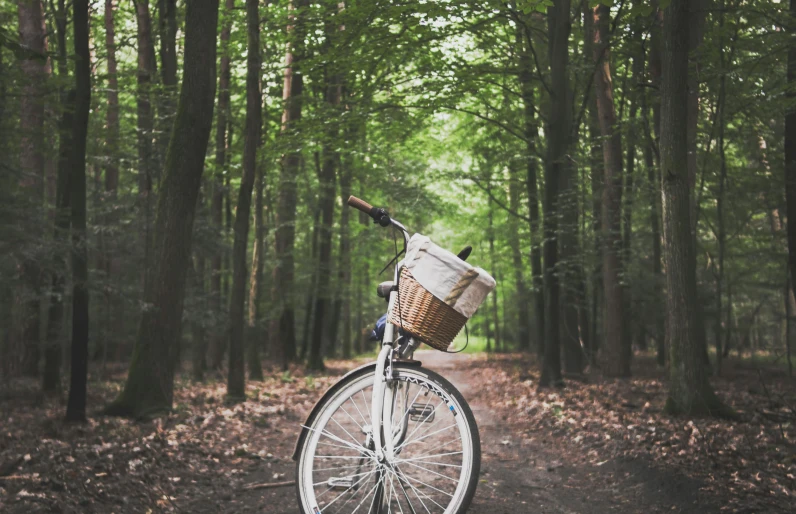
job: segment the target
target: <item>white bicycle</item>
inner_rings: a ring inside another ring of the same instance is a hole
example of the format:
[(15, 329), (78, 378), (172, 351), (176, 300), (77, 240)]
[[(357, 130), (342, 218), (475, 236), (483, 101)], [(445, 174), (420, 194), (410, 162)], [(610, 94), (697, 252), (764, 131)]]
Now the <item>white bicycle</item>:
[[(439, 374), (423, 368), (412, 356), (421, 341), (399, 329), (394, 322), (386, 324), (381, 350), (376, 361), (350, 372), (326, 392), (315, 406), (301, 430), (293, 457), (297, 462), (297, 496), (302, 513), (365, 514), (413, 513), (418, 514), (456, 514), (466, 512), (475, 493), (479, 476), (481, 453), (479, 432), (471, 410), (459, 391)], [(382, 227), (393, 227), (403, 234), (405, 251), (410, 239), (407, 229), (386, 212), (352, 196), (347, 204), (368, 214)], [(396, 263), (393, 281), (379, 284), (378, 295), (387, 299), (391, 311), (399, 301), (398, 285), (404, 260)]]

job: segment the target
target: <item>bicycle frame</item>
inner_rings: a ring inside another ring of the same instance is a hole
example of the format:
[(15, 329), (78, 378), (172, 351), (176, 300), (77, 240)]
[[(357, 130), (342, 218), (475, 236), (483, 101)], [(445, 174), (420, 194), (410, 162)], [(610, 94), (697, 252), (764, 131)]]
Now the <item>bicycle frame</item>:
[[(394, 459), (395, 441), (400, 440), (401, 434), (384, 434), (386, 440), (382, 442), (382, 432), (381, 427), (392, 427), (392, 409), (395, 397), (395, 388), (388, 387), (388, 379), (386, 372), (393, 359), (396, 327), (393, 323), (387, 323), (382, 343), (382, 347), (377, 358), (373, 389), (371, 416), (371, 427), (376, 456), (380, 462), (386, 461), (390, 462)], [(404, 249), (408, 245), (409, 237), (407, 229), (399, 222), (391, 219), (391, 225), (401, 231), (404, 238)], [(394, 308), (398, 301), (398, 292), (396, 286), (390, 293), (388, 307), (388, 313)], [(404, 259), (395, 265), (393, 283), (397, 286), (401, 270), (404, 264)], [(384, 449), (381, 448), (384, 442)]]

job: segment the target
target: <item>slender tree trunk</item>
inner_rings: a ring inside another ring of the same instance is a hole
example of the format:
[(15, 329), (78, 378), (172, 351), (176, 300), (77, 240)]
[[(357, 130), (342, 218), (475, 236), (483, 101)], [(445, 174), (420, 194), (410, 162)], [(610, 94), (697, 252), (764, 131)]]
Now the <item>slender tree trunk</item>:
[(559, 318), (560, 314), (560, 284), (558, 274), (558, 257), (559, 233), (558, 229), (559, 193), (562, 174), (566, 175), (565, 167), (571, 166), (568, 155), (570, 143), (570, 123), (572, 112), (572, 100), (568, 76), (568, 43), (571, 27), (570, 0), (563, 0), (548, 8), (548, 18), (551, 72), (551, 103), (549, 129), (550, 133), (545, 170), (544, 219), (544, 261), (545, 303), (545, 348), (539, 387), (563, 386), (561, 371), (561, 348)]
[(630, 355), (626, 348), (629, 344), (623, 327), (624, 319), (623, 289), (621, 283), (622, 268), (621, 263), (622, 242), (621, 237), (622, 175), (622, 157), (621, 134), (617, 127), (610, 67), (610, 42), (609, 35), (610, 9), (605, 5), (600, 5), (594, 8), (595, 31), (594, 35), (595, 89), (600, 128), (603, 141), (604, 182), (602, 192), (602, 232), (603, 284), (605, 300), (604, 341), (602, 365), (604, 373), (610, 376), (628, 376), (630, 372)]
[(160, 96), (158, 123), (158, 153), (163, 160), (166, 155), (169, 136), (176, 106), (177, 80), (177, 73), (178, 67), (176, 49), (177, 23), (176, 14), (176, 0), (157, 0), (158, 18), (158, 28), (160, 44), (159, 50), (160, 64), (160, 76), (163, 90)]
[[(311, 341), (308, 365), (310, 369), (320, 370), (324, 368), (322, 350), (321, 352), (325, 327), (336, 324), (331, 321), (332, 294), (330, 281), (331, 275), (332, 232), (335, 194), (335, 176), (339, 161), (339, 154), (336, 150), (339, 134), (339, 128), (336, 122), (328, 122), (322, 145), (322, 164), (319, 177), (319, 206), (321, 214), (321, 223), (319, 227), (319, 248), (317, 294), (315, 302), (315, 314), (313, 336)], [(325, 69), (325, 102), (332, 119), (336, 119), (341, 99), (340, 80), (336, 70)], [(331, 50), (333, 43), (334, 25), (327, 21), (326, 34), (326, 51)], [(334, 340), (336, 333), (330, 333), (329, 337)]]
[[(116, 200), (119, 181), (119, 172), (118, 161), (120, 142), (119, 88), (118, 84), (115, 33), (115, 7), (114, 0), (105, 0), (104, 14), (105, 34), (105, 45), (107, 57), (107, 69), (108, 79), (106, 97), (107, 101), (106, 124), (106, 150), (107, 162), (105, 166), (104, 200), (112, 203)], [(123, 331), (123, 300), (111, 292), (119, 279), (120, 263), (114, 251), (114, 237), (108, 234), (102, 234), (100, 244), (102, 255), (100, 259), (102, 269), (111, 287), (106, 287), (104, 296), (105, 308), (108, 315), (107, 334), (104, 340), (113, 348), (117, 348), (118, 340)], [(117, 220), (113, 212), (109, 212), (103, 219), (108, 227)], [(103, 210), (108, 211), (107, 207)]]
[[(303, 334), (302, 343), (299, 353), (299, 360), (303, 361), (306, 357), (309, 351), (310, 340), (314, 326), (314, 315), (315, 303), (317, 295), (318, 265), (318, 249), (320, 225), (321, 212), (319, 208), (315, 207), (310, 256), (310, 263), (312, 270), (310, 281), (310, 288), (307, 294), (307, 298), (305, 310), (304, 330)], [(319, 158), (316, 151), (316, 163)]]
[(144, 311), (139, 327), (134, 353), (124, 390), (106, 412), (112, 414), (138, 417), (171, 408), (173, 397), (173, 380), (182, 326), (182, 316), (186, 274), (191, 254), (192, 230), (207, 145), (211, 128), (216, 76), (216, 39), (206, 37), (216, 30), (218, 18), (218, 0), (193, 0), (187, 4), (185, 28), (185, 50), (183, 80), (158, 201), (153, 249), (154, 263), (152, 278), (145, 293), (145, 302), (152, 307)]
[[(646, 91), (641, 94), (641, 107), (643, 115), (646, 142), (644, 150), (647, 184), (650, 196), (650, 227), (652, 254), (653, 288), (652, 303), (650, 311), (654, 321), (654, 331), (652, 335), (656, 342), (656, 359), (659, 366), (664, 366), (666, 359), (664, 317), (662, 310), (663, 284), (664, 280), (661, 263), (660, 198), (660, 183), (655, 165), (655, 156), (657, 152), (656, 135), (659, 128), (652, 129), (649, 115), (650, 109), (648, 99), (651, 95)], [(652, 44), (648, 61), (650, 70), (650, 75), (657, 87), (660, 81), (660, 55), (655, 56), (655, 52), (660, 50), (658, 46), (659, 30), (654, 27), (652, 40), (656, 44)], [(655, 112), (659, 112), (659, 102), (655, 100), (651, 103), (657, 106)], [(658, 118), (659, 114), (655, 114), (653, 118), (653, 123)]]
[[(61, 248), (66, 248), (69, 234), (71, 213), (70, 207), (71, 141), (74, 121), (73, 114), (75, 95), (74, 89), (67, 92), (63, 87), (60, 93), (62, 112), (58, 127), (59, 135), (55, 213), (53, 242), (56, 248), (53, 265), (52, 284), (48, 312), (43, 380), (43, 391), (48, 392), (57, 391), (60, 387), (60, 372), (63, 349), (62, 338), (64, 315), (64, 306), (63, 299), (66, 283), (66, 260)], [(68, 67), (66, 43), (66, 30), (67, 14), (65, 0), (59, 0), (56, 16), (56, 29), (58, 48), (58, 73), (60, 81), (66, 84), (68, 77)]]
[[(534, 102), (534, 90), (531, 55), (528, 46), (531, 36), (529, 29), (525, 23), (526, 19), (521, 19), (517, 26), (516, 39), (520, 57), (519, 62), (520, 67), (519, 76), (523, 106), (523, 134), (525, 138), (526, 182), (530, 223), (531, 247), (530, 253), (534, 310), (535, 342), (535, 348), (540, 357), (544, 352), (545, 330), (545, 318), (543, 274), (541, 261), (540, 224), (540, 206), (537, 175), (536, 142), (538, 131), (535, 119)], [(528, 338), (532, 337), (528, 329)]]
[[(596, 98), (593, 92), (588, 92), (587, 120), (590, 152), (589, 157), (591, 196), (591, 204), (593, 243), (593, 253), (595, 257), (591, 274), (591, 311), (590, 344), (587, 350), (587, 357), (590, 363), (595, 363), (598, 350), (601, 346), (601, 325), (600, 321), (603, 317), (603, 307), (604, 301), (602, 275), (601, 244), (602, 225), (601, 221), (602, 201), (602, 185), (603, 177), (599, 122)], [(587, 0), (583, 0), (582, 6), (583, 15), (585, 66), (594, 66), (593, 56), (594, 50), (594, 16)]]
[[(204, 318), (193, 323), (192, 352), (192, 375), (194, 381), (199, 382), (204, 381), (204, 373), (207, 367), (206, 358), (207, 342)], [(201, 312), (206, 312), (205, 270), (206, 266), (206, 260), (203, 253), (198, 252), (195, 259), (194, 282), (194, 294), (199, 297)]]
[(235, 235), (232, 258), (233, 272), (229, 314), (229, 356), (228, 397), (245, 400), (244, 337), (244, 314), (246, 297), (247, 253), (252, 192), (254, 184), (257, 164), (257, 149), (260, 144), (260, 133), (262, 122), (261, 101), (259, 80), (260, 74), (260, 49), (258, 0), (246, 0), (248, 43), (246, 85), (246, 114), (244, 143), (243, 170), (234, 225)]
[[(229, 194), (224, 184), (227, 177), (227, 150), (232, 136), (226, 133), (229, 125), (231, 66), (229, 44), (232, 22), (232, 11), (234, 7), (234, 0), (225, 0), (224, 11), (222, 18), (223, 24), (220, 36), (220, 70), (218, 80), (218, 98), (216, 110), (215, 153), (215, 184), (211, 206), (213, 222), (219, 233), (224, 234), (224, 197)], [(211, 291), (213, 295), (213, 307), (216, 314), (221, 316), (227, 308), (227, 298), (222, 286), (223, 263), (228, 252), (220, 249), (212, 259), (212, 268)], [(209, 364), (212, 370), (221, 370), (226, 349), (226, 338), (218, 326), (212, 338)]]
[[(787, 234), (789, 254), (790, 279), (793, 285), (793, 289), (796, 290), (796, 106), (786, 113), (785, 120), (784, 142), (785, 164), (785, 183), (787, 223)], [(792, 38), (788, 54), (787, 77), (788, 81), (787, 98), (792, 101), (796, 98), (796, 42)], [(796, 0), (790, 0), (791, 37), (796, 31), (796, 7)]]
[(627, 131), (626, 163), (624, 177), (622, 244), (622, 265), (626, 276), (623, 284), (624, 292), (624, 316), (623, 320), (625, 344), (624, 350), (629, 362), (632, 357), (632, 345), (634, 334), (639, 333), (642, 325), (639, 321), (642, 308), (640, 300), (633, 297), (632, 280), (630, 276), (633, 254), (632, 249), (633, 219), (632, 215), (635, 193), (634, 189), (638, 125), (636, 120), (640, 103), (639, 98), (639, 84), (642, 79), (644, 63), (643, 49), (641, 40), (642, 32), (634, 20), (633, 25), (633, 51), (632, 76), (626, 96), (629, 102), (629, 116), (628, 120), (631, 125)]
[[(509, 238), (508, 242), (511, 249), (514, 275), (516, 305), (517, 309), (517, 337), (518, 347), (521, 351), (530, 349), (529, 321), (529, 311), (527, 291), (523, 274), (525, 268), (522, 257), (518, 218), (510, 214), (508, 218)], [(515, 213), (520, 211), (520, 199), (521, 181), (516, 164), (512, 163), (509, 166), (509, 207)]]
[[(340, 298), (342, 319), (342, 357), (346, 359), (350, 358), (352, 354), (351, 309), (351, 268), (352, 270), (350, 231), (349, 225), (351, 209), (345, 207), (348, 198), (352, 192), (351, 182), (352, 176), (353, 158), (349, 152), (346, 159), (340, 165), (340, 194), (343, 207), (341, 211), (340, 228), (338, 286)], [(355, 132), (352, 137), (348, 137), (348, 143), (353, 144), (356, 139)]]
[(786, 356), (788, 367), (788, 373), (791, 378), (793, 375), (793, 367), (791, 353), (791, 346), (792, 328), (791, 326), (794, 308), (796, 304), (796, 297), (795, 299), (789, 278), (785, 285), (785, 293), (784, 297), (785, 303), (785, 340)]
[[(489, 207), (488, 216), (488, 234), (489, 242), (490, 262), (492, 274), (497, 278), (497, 272), (495, 254), (494, 243), (495, 239), (494, 235), (493, 214), (492, 202), (490, 193), (488, 203)], [(498, 306), (498, 292), (496, 290), (492, 292), (492, 314), (494, 325), (494, 331), (495, 351), (501, 351), (501, 333)]]
[[(44, 221), (42, 216), (44, 195), (45, 155), (45, 134), (44, 130), (46, 81), (50, 71), (47, 55), (47, 38), (42, 0), (21, 0), (18, 4), (19, 28), (19, 41), (26, 49), (20, 64), (24, 79), (19, 108), (20, 124), (20, 157), (19, 161), (21, 176), (19, 183), (26, 212), (25, 218), (31, 222), (31, 229), (36, 230)], [(40, 346), (40, 320), (42, 272), (33, 248), (29, 248), (25, 253), (34, 257), (24, 257), (20, 265), (20, 274), (23, 278), (26, 289), (21, 291), (22, 315), (22, 373), (28, 376), (39, 376)]]
[(689, 184), (688, 164), (687, 129), (689, 13), (687, 0), (672, 0), (665, 13), (662, 61), (660, 167), (661, 165), (664, 230), (664, 254), (667, 284), (667, 339), (670, 355), (670, 389), (666, 408), (670, 412), (717, 414), (725, 411), (709, 383), (703, 359), (704, 347), (699, 343), (702, 329), (696, 307), (698, 301), (696, 287), (696, 259), (690, 221), (690, 201), (692, 189)]
[(718, 192), (716, 200), (716, 216), (718, 251), (716, 269), (716, 320), (714, 326), (714, 331), (716, 351), (716, 374), (721, 376), (723, 351), (722, 352), (723, 324), (722, 291), (724, 280), (724, 263), (726, 251), (725, 207), (726, 197), (727, 165), (725, 151), (725, 122), (726, 86), (724, 44), (723, 38), (724, 18), (723, 10), (719, 15), (719, 25), (721, 34), (719, 43), (720, 67), (718, 110), (718, 141), (720, 161)]
[(151, 210), (153, 185), (156, 161), (154, 153), (153, 142), (154, 117), (151, 93), (152, 83), (156, 76), (156, 71), (154, 47), (152, 40), (151, 21), (149, 9), (149, 0), (137, 0), (135, 4), (136, 13), (138, 54), (137, 61), (137, 136), (139, 200), (144, 219), (143, 244), (144, 252), (143, 259), (145, 274), (144, 285), (145, 289), (149, 274), (151, 251)]
[(252, 255), (252, 265), (249, 292), (247, 349), (248, 355), (247, 359), (250, 379), (256, 381), (263, 381), (263, 375), (260, 350), (262, 345), (263, 335), (260, 322), (260, 304), (262, 300), (263, 280), (263, 272), (266, 254), (265, 240), (267, 236), (267, 229), (264, 222), (264, 203), (265, 171), (262, 165), (258, 165), (255, 186), (255, 211), (253, 216), (255, 237)]
[[(294, 311), (293, 305), (294, 259), (295, 225), (297, 197), (297, 181), (301, 160), (300, 144), (294, 143), (282, 157), (280, 176), (279, 198), (277, 203), (275, 245), (277, 264), (274, 268), (273, 277), (273, 286), (278, 300), (279, 334), (280, 357), (285, 368), (290, 361), (294, 360), (296, 355)], [(286, 64), (284, 76), (283, 98), (285, 105), (282, 121), (282, 130), (286, 137), (298, 135), (296, 124), (300, 122), (302, 111), (303, 79), (300, 67), (304, 49), (304, 18), (308, 5), (308, 0), (296, 0), (295, 10), (291, 5), (290, 21), (296, 25), (288, 27), (290, 36), (286, 56)]]
[(72, 320), (71, 365), (70, 385), (66, 415), (67, 421), (85, 421), (86, 405), (89, 326), (89, 307), (86, 217), (86, 157), (87, 137), (91, 99), (91, 78), (89, 44), (89, 9), (88, 0), (73, 0), (74, 51), (76, 56), (75, 71), (76, 80), (72, 139), (71, 172), (69, 181), (70, 191), (73, 286), (72, 301), (73, 305)]

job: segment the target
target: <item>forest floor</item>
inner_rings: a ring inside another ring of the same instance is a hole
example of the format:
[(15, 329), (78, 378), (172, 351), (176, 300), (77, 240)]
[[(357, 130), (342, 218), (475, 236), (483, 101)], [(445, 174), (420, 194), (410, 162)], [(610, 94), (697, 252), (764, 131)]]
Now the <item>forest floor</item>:
[[(415, 357), (456, 384), (471, 405), (480, 428), (483, 458), (479, 487), (470, 513), (480, 514), (523, 513), (795, 512), (796, 502), (796, 382), (775, 368), (760, 370), (730, 363), (723, 377), (712, 380), (721, 397), (741, 414), (741, 422), (666, 417), (661, 411), (665, 398), (664, 374), (645, 358), (636, 359), (633, 379), (607, 380), (592, 372), (563, 390), (536, 392), (537, 370), (530, 357), (519, 355), (449, 355), (426, 350)], [(251, 488), (252, 484), (291, 482), (296, 469), (291, 457), (299, 425), (325, 389), (359, 362), (333, 360), (323, 376), (308, 376), (299, 368), (287, 373), (271, 371), (265, 382), (248, 384), (248, 402), (227, 406), (223, 381), (195, 385), (183, 380), (176, 386), (175, 411), (168, 417), (147, 421), (130, 421), (97, 414), (123, 384), (124, 368), (90, 384), (90, 403), (95, 411), (86, 425), (63, 424), (64, 398), (43, 398), (32, 381), (0, 385), (0, 512), (19, 513), (42, 512), (118, 513), (173, 512), (210, 513), (218, 512), (296, 514), (295, 487)]]

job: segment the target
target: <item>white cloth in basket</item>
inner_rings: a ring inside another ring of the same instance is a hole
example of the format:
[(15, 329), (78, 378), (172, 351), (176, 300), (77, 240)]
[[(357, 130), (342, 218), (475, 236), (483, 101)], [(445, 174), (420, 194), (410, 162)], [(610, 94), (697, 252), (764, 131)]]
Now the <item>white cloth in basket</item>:
[(414, 234), (409, 242), (405, 259), (405, 266), (421, 286), (442, 301), (469, 319), (484, 301), (486, 297), (496, 286), (496, 282), (485, 270), (472, 266), (448, 251), (431, 242), (429, 238), (420, 234)]

